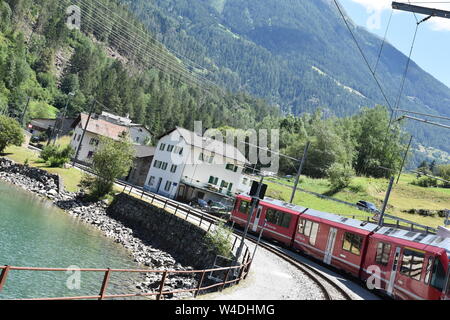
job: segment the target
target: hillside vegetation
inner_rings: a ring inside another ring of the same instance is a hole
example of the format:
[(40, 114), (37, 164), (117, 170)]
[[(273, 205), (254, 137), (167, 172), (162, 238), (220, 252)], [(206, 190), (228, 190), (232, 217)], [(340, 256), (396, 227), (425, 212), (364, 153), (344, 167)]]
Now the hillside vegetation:
[[(444, 218), (436, 216), (434, 217), (428, 217), (406, 213), (411, 209), (442, 210), (450, 208), (450, 189), (440, 188), (425, 188), (412, 185), (411, 182), (415, 180), (415, 176), (410, 174), (403, 174), (398, 184), (394, 184), (386, 212), (394, 216), (432, 227), (436, 227), (444, 224)], [(382, 179), (359, 177), (354, 179), (350, 186), (335, 193), (331, 188), (328, 180), (324, 179), (315, 179), (302, 177), (300, 181), (299, 188), (355, 204), (360, 200), (365, 200), (373, 203), (381, 210), (388, 185), (388, 180)], [(349, 216), (353, 216), (364, 219), (368, 216), (371, 217), (372, 215), (353, 207), (330, 200), (323, 199), (313, 195), (298, 191), (294, 199), (294, 203), (317, 210)], [(294, 179), (278, 179), (268, 178), (268, 196), (289, 202), (291, 196)]]
[[(129, 7), (152, 32), (168, 47), (209, 70), (209, 78), (234, 91), (245, 90), (278, 106), (285, 112), (297, 115), (307, 112), (311, 113), (319, 107), (323, 107), (325, 116), (336, 115), (340, 117), (356, 114), (363, 106), (372, 107), (377, 104), (387, 105), (336, 8), (334, 2), (329, 0), (304, 0), (300, 1), (282, 0), (205, 0), (201, 1), (179, 0), (119, 0)], [(450, 89), (412, 62), (410, 66), (403, 96), (400, 102), (400, 108), (416, 111), (450, 116)], [(408, 58), (389, 43), (385, 43), (376, 73), (391, 105), (394, 106), (399, 93), (401, 81)], [(416, 165), (424, 158), (434, 158), (433, 154), (418, 151), (422, 146), (433, 147), (450, 152), (450, 133), (446, 130), (410, 120), (407, 125), (410, 132), (414, 134), (414, 148), (416, 152), (411, 165)], [(376, 65), (382, 42), (380, 38), (357, 26), (347, 17), (356, 36), (372, 68)], [(450, 158), (435, 158), (445, 162)]]

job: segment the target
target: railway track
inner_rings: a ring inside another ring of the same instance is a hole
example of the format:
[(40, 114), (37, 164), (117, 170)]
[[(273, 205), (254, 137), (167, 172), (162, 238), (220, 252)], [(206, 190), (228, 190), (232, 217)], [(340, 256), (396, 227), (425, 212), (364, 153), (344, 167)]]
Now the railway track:
[[(326, 300), (353, 300), (352, 296), (334, 280), (315, 268), (310, 266), (295, 259), (288, 254), (282, 251), (278, 248), (264, 241), (260, 241), (259, 246), (284, 260), (299, 270), (307, 276), (318, 286)], [(224, 220), (215, 216), (196, 209), (189, 208), (186, 206), (182, 206), (177, 202), (158, 195), (152, 194), (153, 198), (152, 203), (156, 202), (160, 205), (164, 204), (164, 209), (169, 210), (176, 210), (179, 212), (189, 212), (190, 217), (194, 219), (219, 222)], [(256, 244), (257, 240), (253, 235), (249, 233), (246, 239)], [(233, 232), (238, 235), (242, 235), (242, 231), (234, 227)], [(137, 194), (143, 191), (136, 188)], [(149, 195), (143, 194), (144, 199)], [(120, 185), (126, 185), (125, 183), (121, 182)]]
[[(259, 242), (259, 246), (281, 258), (282, 259), (292, 265), (310, 278), (319, 288), (324, 296), (326, 300), (353, 300), (352, 296), (344, 289), (332, 279), (327, 276), (320, 271), (293, 258), (287, 254), (275, 247), (263, 241)], [(256, 244), (257, 240), (253, 235), (248, 234), (246, 239)], [(235, 228), (234, 227), (234, 232), (241, 235), (243, 232)]]

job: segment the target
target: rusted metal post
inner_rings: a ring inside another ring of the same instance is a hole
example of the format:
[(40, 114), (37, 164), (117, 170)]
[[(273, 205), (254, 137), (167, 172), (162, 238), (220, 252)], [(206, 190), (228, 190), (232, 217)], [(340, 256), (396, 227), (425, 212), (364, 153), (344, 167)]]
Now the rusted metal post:
[(5, 283), (9, 272), (10, 266), (6, 265), (5, 266), (5, 267), (2, 272), (0, 276), (0, 290), (1, 292)]
[(185, 219), (186, 220), (187, 220), (191, 212), (191, 211), (189, 208)]
[(240, 284), (238, 283), (242, 280), (242, 276), (244, 271), (244, 265), (241, 265), (239, 273), (238, 278), (237, 284)]
[(130, 190), (128, 194), (130, 195), (133, 189), (133, 185), (132, 187), (131, 185)]
[(176, 205), (174, 215), (176, 215), (179, 208), (179, 204), (177, 204), (177, 207)]
[(231, 269), (229, 268), (226, 273), (223, 283), (221, 287), (221, 291), (223, 290), (225, 286), (228, 279), (229, 274)]
[(235, 240), (232, 247), (231, 251), (233, 251), (237, 242), (238, 238), (236, 237), (235, 236)]
[(204, 218), (204, 214), (202, 211), (202, 217), (201, 215), (199, 226), (203, 225), (202, 224), (202, 222)]
[(106, 291), (108, 286), (111, 270), (109, 267), (108, 269), (105, 273), (105, 274), (102, 285), (100, 293), (100, 297), (99, 300), (103, 300), (106, 294)]
[(195, 297), (197, 297), (199, 295), (201, 288), (202, 285), (204, 280), (205, 274), (207, 272), (203, 271), (202, 274), (200, 281), (197, 287), (197, 292), (196, 290)]
[(157, 300), (161, 300), (162, 292), (163, 294), (164, 284), (165, 283), (168, 273), (168, 271), (165, 271), (161, 280), (161, 282), (159, 290), (159, 294), (157, 296)]
[(209, 232), (212, 225), (211, 221), (210, 224), (208, 228), (207, 232)]

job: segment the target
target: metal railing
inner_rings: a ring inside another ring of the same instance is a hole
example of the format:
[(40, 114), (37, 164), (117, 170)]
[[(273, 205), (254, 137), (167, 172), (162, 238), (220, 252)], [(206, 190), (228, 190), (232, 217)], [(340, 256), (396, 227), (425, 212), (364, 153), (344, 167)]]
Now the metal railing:
[[(100, 300), (118, 298), (155, 296), (157, 300), (161, 300), (164, 295), (168, 295), (185, 292), (194, 292), (194, 296), (197, 297), (201, 291), (209, 290), (217, 287), (221, 290), (227, 285), (238, 284), (241, 280), (246, 278), (250, 270), (251, 262), (251, 255), (248, 246), (244, 243), (246, 250), (241, 261), (238, 265), (200, 270), (185, 271), (169, 270), (123, 269), (97, 269), (87, 268), (83, 269), (57, 268), (20, 267), (12, 266), (0, 266), (0, 293), (6, 282), (9, 273), (14, 270), (17, 271), (23, 270), (30, 271), (58, 271), (105, 272), (99, 295), (83, 296), (27, 299), (25, 300), (71, 300), (94, 299)], [(124, 186), (123, 193), (129, 188), (128, 192), (129, 196), (133, 191), (138, 191), (135, 194), (147, 200), (153, 205), (157, 200), (165, 211), (176, 216), (176, 214), (184, 214), (184, 220), (188, 221), (190, 217), (199, 220), (199, 228), (204, 227), (207, 232), (221, 219), (207, 214), (203, 211), (197, 210), (170, 199), (166, 198), (129, 184), (119, 181), (115, 182)], [(113, 272), (116, 273), (161, 273), (162, 277), (158, 287), (158, 291), (147, 293), (136, 293), (118, 294), (110, 295), (106, 294), (110, 277)], [(200, 280), (195, 288), (164, 291), (164, 286), (170, 274), (197, 274)], [(216, 273), (220, 272), (224, 274), (223, 280), (219, 281), (214, 284), (202, 287), (207, 273)], [(237, 247), (238, 237), (233, 234), (234, 240), (231, 250), (233, 252)], [(167, 210), (172, 209), (172, 214)]]
[[(247, 277), (251, 263), (250, 253), (247, 250), (247, 254), (244, 259), (245, 263), (235, 266), (201, 270), (182, 271), (172, 270), (165, 270), (125, 269), (97, 269), (87, 268), (83, 269), (63, 268), (44, 268), (30, 267), (0, 266), (1, 273), (0, 276), (0, 293), (4, 287), (9, 275), (12, 271), (27, 271), (46, 272), (50, 271), (59, 272), (75, 271), (80, 272), (104, 272), (104, 275), (100, 291), (98, 295), (82, 296), (60, 297), (41, 298), (19, 299), (20, 300), (73, 300), (96, 299), (100, 300), (107, 299), (133, 297), (147, 297), (154, 296), (157, 300), (161, 300), (164, 296), (184, 292), (193, 292), (195, 298), (203, 291), (219, 287), (221, 291), (226, 285), (237, 284)], [(110, 278), (112, 273), (126, 273), (163, 274), (156, 292), (141, 293), (107, 294), (106, 292), (108, 288)], [(183, 274), (188, 275), (197, 274), (200, 280), (195, 288), (173, 290), (169, 291), (164, 291), (164, 286), (168, 279), (170, 274)], [(205, 279), (205, 275), (210, 272), (217, 272), (224, 271), (224, 278), (220, 282), (202, 287)], [(236, 271), (238, 275), (235, 278)], [(236, 270), (233, 274), (232, 270)]]

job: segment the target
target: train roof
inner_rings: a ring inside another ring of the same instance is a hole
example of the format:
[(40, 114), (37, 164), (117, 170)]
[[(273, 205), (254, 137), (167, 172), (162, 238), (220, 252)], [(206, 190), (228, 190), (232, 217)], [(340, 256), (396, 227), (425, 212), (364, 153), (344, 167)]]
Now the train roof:
[(350, 227), (355, 228), (369, 232), (375, 231), (378, 227), (378, 225), (374, 223), (368, 222), (337, 215), (331, 213), (318, 211), (313, 209), (308, 209), (305, 214), (311, 216), (333, 222)]
[(295, 211), (301, 213), (308, 209), (304, 214), (307, 215), (322, 219), (341, 224), (351, 227), (356, 228), (370, 232), (374, 231), (379, 225), (372, 223), (350, 218), (337, 215), (331, 213), (323, 212), (308, 208), (288, 203), (283, 201), (265, 197), (264, 202), (275, 206), (284, 208)]
[(376, 231), (376, 234), (387, 236), (404, 240), (412, 241), (413, 242), (445, 249), (449, 258), (450, 256), (450, 237), (442, 237), (437, 235), (431, 234), (422, 233), (422, 232), (411, 231), (390, 227), (383, 227)]

